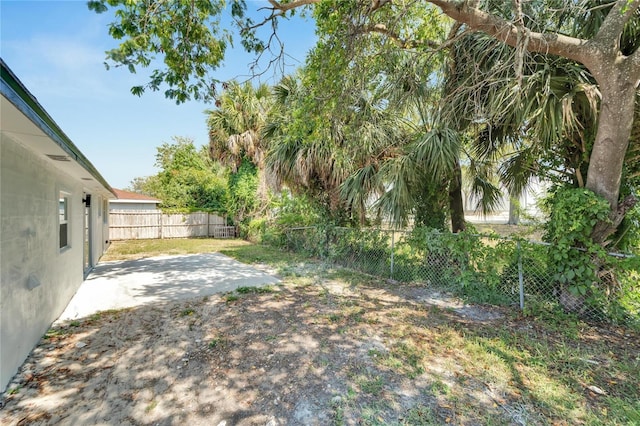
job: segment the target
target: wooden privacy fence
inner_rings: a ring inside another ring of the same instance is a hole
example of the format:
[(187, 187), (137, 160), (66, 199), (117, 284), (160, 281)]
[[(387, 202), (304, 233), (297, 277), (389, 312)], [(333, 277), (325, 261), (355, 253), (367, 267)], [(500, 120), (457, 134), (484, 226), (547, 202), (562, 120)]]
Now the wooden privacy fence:
[(160, 211), (110, 211), (109, 216), (109, 240), (151, 239), (164, 238), (189, 238), (198, 237), (231, 238), (236, 237), (236, 228), (232, 226), (226, 226), (226, 219), (217, 215), (204, 212), (199, 212), (180, 214), (165, 214)]

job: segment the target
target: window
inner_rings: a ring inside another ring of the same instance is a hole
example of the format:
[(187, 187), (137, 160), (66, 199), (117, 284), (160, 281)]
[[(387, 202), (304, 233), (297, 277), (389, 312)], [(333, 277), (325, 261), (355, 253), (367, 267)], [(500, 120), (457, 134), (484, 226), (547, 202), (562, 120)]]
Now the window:
[(65, 248), (69, 246), (69, 229), (68, 225), (69, 213), (69, 195), (63, 192), (59, 192), (59, 248), (61, 249)]

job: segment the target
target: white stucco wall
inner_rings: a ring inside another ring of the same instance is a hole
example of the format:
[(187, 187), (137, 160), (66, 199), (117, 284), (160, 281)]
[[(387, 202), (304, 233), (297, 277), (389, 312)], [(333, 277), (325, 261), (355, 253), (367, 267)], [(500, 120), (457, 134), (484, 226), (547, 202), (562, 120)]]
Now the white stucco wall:
[[(81, 181), (73, 178), (56, 167), (49, 161), (3, 134), (0, 138), (0, 214), (1, 221), (0, 248), (0, 389), (4, 390), (12, 377), (26, 357), (55, 319), (60, 315), (83, 280), (83, 186)], [(59, 223), (58, 218), (59, 194), (61, 190), (70, 193), (69, 220), (69, 235), (70, 247), (59, 250)], [(98, 208), (93, 208), (91, 220), (94, 224), (92, 263), (97, 262), (105, 247), (103, 219), (104, 211), (98, 218)], [(92, 201), (104, 200), (103, 196), (92, 194)]]

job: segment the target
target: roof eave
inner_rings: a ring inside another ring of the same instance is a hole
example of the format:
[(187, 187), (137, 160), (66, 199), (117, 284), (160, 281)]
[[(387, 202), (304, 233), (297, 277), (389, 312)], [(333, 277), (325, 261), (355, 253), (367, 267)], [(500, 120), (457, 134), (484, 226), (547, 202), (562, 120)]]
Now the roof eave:
[(61, 129), (39, 103), (35, 97), (24, 85), (11, 70), (6, 64), (2, 58), (0, 58), (1, 78), (0, 90), (1, 94), (36, 125), (55, 143), (83, 168), (89, 173), (106, 189), (115, 197), (116, 195), (111, 187), (104, 178)]

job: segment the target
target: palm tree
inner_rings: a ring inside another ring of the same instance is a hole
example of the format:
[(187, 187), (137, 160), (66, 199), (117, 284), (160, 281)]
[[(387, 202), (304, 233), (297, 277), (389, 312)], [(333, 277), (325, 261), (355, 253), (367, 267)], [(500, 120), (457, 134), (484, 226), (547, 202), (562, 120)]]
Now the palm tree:
[(397, 60), (394, 67), (389, 68), (379, 94), (387, 101), (387, 112), (393, 111), (404, 118), (408, 136), (407, 141), (394, 157), (389, 159), (377, 169), (378, 174), (359, 172), (345, 182), (343, 191), (348, 200), (360, 195), (367, 188), (362, 177), (366, 176), (386, 188), (376, 203), (379, 214), (389, 217), (396, 226), (405, 226), (412, 216), (416, 225), (440, 228), (445, 228), (445, 217), (449, 214), (453, 233), (466, 229), (462, 196), (462, 172), (461, 161), (465, 159), (474, 166), (476, 184), (484, 186), (482, 206), (486, 212), (496, 205), (498, 190), (487, 177), (482, 175), (488, 170), (477, 161), (469, 161), (473, 157), (467, 148), (466, 135), (455, 130), (454, 126), (448, 122), (441, 105), (443, 85), (437, 71), (430, 75), (425, 75), (423, 71), (433, 66), (431, 59), (426, 57), (417, 60), (414, 55), (396, 52)]
[(374, 95), (365, 92), (341, 101), (349, 107), (336, 106), (334, 102), (324, 102), (316, 96), (310, 87), (304, 85), (304, 73), (297, 76), (286, 77), (274, 89), (277, 108), (275, 108), (268, 124), (265, 128), (265, 136), (271, 141), (267, 159), (267, 168), (293, 191), (307, 193), (326, 207), (333, 218), (339, 221), (354, 220), (364, 223), (369, 202), (366, 194), (383, 191), (381, 184), (368, 179), (361, 179), (362, 190), (357, 196), (345, 200), (340, 190), (342, 184), (358, 169), (359, 174), (356, 178), (375, 170), (382, 160), (392, 155), (403, 140), (403, 130), (402, 122), (384, 112)]
[(262, 136), (262, 130), (271, 105), (270, 98), (270, 89), (265, 83), (255, 87), (251, 83), (239, 84), (236, 80), (225, 84), (224, 91), (216, 101), (217, 110), (207, 110), (210, 141), (210, 156), (233, 168), (237, 168), (245, 156), (260, 168), (264, 167), (265, 142)]
[(263, 206), (267, 204), (269, 184), (273, 184), (273, 180), (265, 170), (265, 159), (268, 141), (262, 136), (266, 120), (272, 105), (272, 101), (270, 89), (266, 84), (261, 84), (255, 87), (249, 82), (242, 84), (232, 81), (223, 86), (224, 90), (216, 101), (217, 109), (207, 111), (210, 143), (209, 147), (210, 157), (231, 168), (232, 172), (237, 172), (244, 160), (248, 160), (257, 168), (258, 178), (258, 198)]

